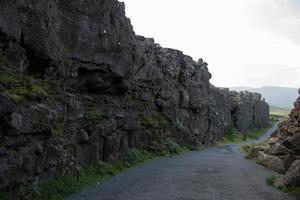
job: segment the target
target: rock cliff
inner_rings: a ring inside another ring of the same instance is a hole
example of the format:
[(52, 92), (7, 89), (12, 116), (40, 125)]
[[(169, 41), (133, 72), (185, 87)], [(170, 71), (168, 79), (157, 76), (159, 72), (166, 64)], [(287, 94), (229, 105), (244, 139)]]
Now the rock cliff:
[[(293, 187), (300, 186), (300, 98), (299, 96), (294, 104), (294, 108), (289, 115), (288, 119), (280, 124), (277, 130), (273, 133), (271, 138), (267, 147), (252, 147), (250, 154), (255, 155), (252, 157), (257, 157), (257, 161), (261, 164), (278, 172), (284, 174), (278, 179), (276, 183), (278, 186), (283, 185), (291, 186)], [(299, 93), (300, 95), (300, 88)]]
[(1, 0), (0, 5), (0, 160), (0, 191), (20, 185), (27, 185), (47, 177), (73, 173), (78, 166), (95, 161), (117, 161), (131, 148), (141, 148), (153, 151), (158, 151), (164, 148), (164, 140), (171, 138), (181, 145), (213, 144), (224, 135), (224, 130), (233, 125), (241, 131), (245, 131), (250, 128), (260, 128), (269, 121), (268, 106), (258, 94), (246, 93), (230, 93), (228, 89), (222, 89), (212, 86), (209, 81), (211, 77), (205, 62), (201, 59), (197, 62), (180, 51), (161, 47), (151, 39), (135, 35), (129, 19), (125, 17), (124, 4), (114, 0), (93, 0), (89, 1), (75, 0), (58, 1), (50, 0), (29, 1), (17, 0)]
[(269, 117), (269, 105), (267, 104), (263, 101), (260, 99), (262, 98), (260, 94), (248, 92), (246, 91), (244, 92), (239, 92), (241, 93), (234, 92), (230, 92), (231, 108), (231, 115), (232, 121), (235, 127), (239, 130), (243, 132), (245, 132), (250, 129), (257, 128), (261, 128), (265, 126), (265, 122), (268, 121)]

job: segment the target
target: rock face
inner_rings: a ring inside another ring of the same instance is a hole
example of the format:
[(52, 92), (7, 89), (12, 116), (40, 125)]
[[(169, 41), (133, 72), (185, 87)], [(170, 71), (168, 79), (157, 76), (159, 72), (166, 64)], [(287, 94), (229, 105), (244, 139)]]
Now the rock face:
[(223, 136), (224, 131), (232, 124), (242, 131), (252, 128), (259, 128), (268, 122), (268, 106), (258, 94), (246, 93), (230, 93), (228, 89), (216, 88), (209, 83), (211, 76), (205, 62), (201, 59), (197, 62), (177, 50), (162, 48), (151, 39), (135, 35), (129, 20), (125, 17), (124, 4), (114, 0), (95, 0), (87, 2), (79, 0), (56, 1), (52, 0), (30, 1), (12, 0), (1, 0), (0, 5), (0, 176), (0, 191), (16, 185), (27, 185), (47, 177), (73, 173), (77, 166), (96, 161), (114, 161), (120, 159), (131, 148), (141, 148), (154, 151), (159, 150), (166, 139), (171, 138), (181, 145), (194, 145), (214, 143)]
[[(289, 119), (285, 121), (280, 124), (278, 129), (272, 134), (272, 138), (269, 140), (269, 144), (268, 148), (263, 148), (258, 155), (252, 157), (258, 157), (257, 159), (258, 163), (262, 164), (270, 168), (279, 172), (283, 173), (284, 175), (280, 177), (277, 181), (276, 185), (300, 186), (300, 98), (299, 96), (294, 104), (295, 108), (291, 112), (289, 115)], [(271, 165), (270, 163), (271, 158), (275, 162)], [(256, 148), (252, 148), (250, 153), (255, 151)], [(283, 170), (277, 170), (282, 168), (281, 165), (283, 166)]]
[(245, 132), (250, 129), (256, 128), (260, 128), (264, 126), (266, 121), (269, 119), (269, 105), (265, 102), (261, 100), (261, 95), (256, 93), (253, 93), (245, 91), (246, 92), (239, 92), (241, 93), (234, 92), (230, 92), (231, 96), (231, 112), (232, 120), (234, 124), (235, 127), (242, 132)]

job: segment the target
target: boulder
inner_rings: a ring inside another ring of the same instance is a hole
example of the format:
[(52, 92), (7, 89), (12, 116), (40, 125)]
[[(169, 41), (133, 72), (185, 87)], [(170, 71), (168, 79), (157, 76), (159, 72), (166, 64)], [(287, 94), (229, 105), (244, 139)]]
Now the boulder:
[(261, 151), (259, 151), (258, 154), (258, 156), (256, 160), (257, 163), (262, 165), (266, 167), (279, 173), (284, 173), (285, 171), (285, 169), (283, 161), (278, 157), (269, 155)]
[(294, 152), (293, 151), (284, 146), (279, 143), (276, 144), (272, 146), (271, 147), (268, 152), (271, 155), (277, 156), (290, 154)]
[(275, 185), (279, 186), (282, 185), (286, 185), (294, 187), (296, 187), (300, 185), (300, 160), (295, 160), (285, 175), (281, 176), (276, 182)]
[(257, 158), (259, 156), (259, 152), (265, 152), (267, 149), (267, 147), (263, 146), (252, 146), (251, 148), (250, 146), (249, 153), (247, 153), (246, 158), (248, 159)]

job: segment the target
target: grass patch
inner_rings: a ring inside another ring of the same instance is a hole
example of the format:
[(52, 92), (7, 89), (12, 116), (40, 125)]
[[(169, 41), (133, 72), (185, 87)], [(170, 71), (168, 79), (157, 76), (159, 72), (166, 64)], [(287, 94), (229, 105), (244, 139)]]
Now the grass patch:
[(168, 124), (169, 122), (165, 116), (161, 113), (156, 111), (157, 112), (153, 112), (151, 116), (146, 116), (142, 115), (141, 118), (141, 124), (146, 127), (149, 128), (165, 128)]
[(270, 186), (274, 186), (274, 184), (276, 180), (276, 176), (270, 176), (272, 177), (268, 177), (266, 180), (266, 184)]
[(270, 115), (279, 116), (287, 117), (291, 110), (292, 109), (287, 108), (283, 108), (279, 107), (270, 106)]
[(167, 138), (164, 142), (165, 147), (166, 145), (167, 151), (171, 154), (178, 154), (184, 150), (179, 146), (175, 140), (171, 138)]
[(267, 147), (269, 147), (269, 139), (266, 140), (258, 143), (253, 144), (243, 145), (240, 146), (240, 150), (245, 153), (248, 154), (250, 153), (250, 150), (258, 146)]
[(279, 186), (275, 186), (275, 181), (276, 183), (277, 177), (275, 176), (271, 176), (266, 179), (266, 183), (267, 185), (275, 188), (285, 193), (288, 193), (294, 195), (300, 195), (300, 187), (298, 186), (299, 187), (294, 187), (283, 185)]
[(86, 112), (86, 115), (87, 119), (92, 120), (100, 120), (105, 118), (105, 113), (104, 113), (100, 110), (96, 110), (97, 109), (93, 110), (90, 110)]
[(143, 153), (140, 150), (136, 149), (130, 149), (128, 153), (126, 155), (124, 159), (126, 163), (127, 162), (130, 165), (132, 165), (142, 161), (143, 160), (145, 160)]
[(0, 74), (0, 82), (1, 88), (3, 88), (1, 92), (5, 93), (8, 96), (13, 100), (18, 103), (20, 103), (25, 99), (43, 99), (47, 97), (48, 95), (46, 91), (44, 90), (45, 86), (45, 82), (41, 80), (35, 79), (33, 77), (29, 76), (10, 75), (6, 74)]
[(279, 186), (275, 187), (275, 188), (283, 192), (295, 195), (300, 195), (300, 187), (298, 186), (299, 187), (284, 186)]
[(232, 143), (238, 143), (245, 142), (249, 141), (256, 140), (261, 136), (267, 131), (269, 127), (268, 128), (264, 128), (259, 130), (255, 130), (255, 129), (249, 131), (245, 134), (243, 134), (236, 130), (235, 128), (231, 127), (225, 131), (224, 136), (221, 140), (219, 140), (217, 144), (220, 145)]
[(79, 176), (65, 176), (46, 180), (41, 182), (38, 187), (34, 196), (33, 199), (54, 200), (62, 200), (74, 193), (80, 192), (83, 189), (91, 185), (97, 184), (100, 181), (115, 175), (119, 173), (125, 169), (125, 166), (121, 163), (110, 164), (106, 163), (96, 163), (98, 164), (93, 164), (83, 167), (79, 172)]
[[(72, 175), (46, 179), (42, 181), (37, 185), (28, 189), (26, 188), (22, 188), (9, 194), (5, 193), (0, 193), (0, 200), (9, 200), (13, 199), (18, 200), (25, 196), (27, 197), (30, 193), (29, 199), (36, 200), (63, 200), (73, 194), (81, 191), (90, 186), (98, 184), (103, 181), (109, 178), (118, 174), (127, 169), (141, 164), (148, 160), (156, 158), (162, 156), (152, 152), (136, 149), (130, 149), (124, 157), (123, 161), (120, 161), (113, 164), (102, 162), (95, 163), (88, 165), (84, 166), (75, 173)], [(170, 146), (170, 151), (169, 156), (172, 155), (177, 154), (178, 146), (173, 141), (169, 140), (167, 142)], [(180, 148), (181, 152), (189, 149), (185, 148)], [(34, 192), (32, 195), (32, 190)]]

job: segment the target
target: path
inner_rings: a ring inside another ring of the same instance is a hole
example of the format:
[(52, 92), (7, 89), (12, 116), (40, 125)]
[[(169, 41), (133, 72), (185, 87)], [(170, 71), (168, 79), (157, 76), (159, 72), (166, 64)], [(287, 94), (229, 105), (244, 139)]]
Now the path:
[[(276, 174), (268, 170), (252, 161), (244, 159), (244, 155), (239, 150), (239, 145), (224, 145), (226, 146), (209, 147), (202, 151), (198, 152), (189, 152), (170, 158), (162, 158), (147, 162), (145, 165), (130, 169), (105, 182), (70, 197), (69, 200), (291, 200), (296, 199), (266, 185), (266, 178)], [(266, 139), (277, 126), (277, 124), (270, 129), (266, 133), (261, 139)]]

